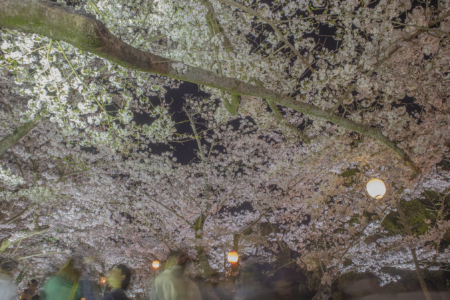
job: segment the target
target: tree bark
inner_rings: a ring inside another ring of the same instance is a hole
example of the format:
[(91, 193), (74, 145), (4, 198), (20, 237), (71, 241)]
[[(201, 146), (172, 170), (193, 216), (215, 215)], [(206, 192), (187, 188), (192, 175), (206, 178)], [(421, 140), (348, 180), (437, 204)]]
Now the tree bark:
[(46, 36), (55, 40), (60, 40), (68, 43), (82, 50), (99, 56), (124, 67), (148, 73), (157, 74), (168, 77), (211, 87), (238, 95), (247, 95), (262, 98), (290, 108), (299, 112), (324, 119), (350, 130), (373, 137), (395, 152), (416, 175), (420, 172), (405, 152), (379, 130), (366, 125), (356, 123), (313, 105), (301, 102), (275, 91), (246, 83), (237, 79), (218, 75), (214, 72), (186, 65), (177, 69), (174, 64), (178, 62), (151, 53), (145, 52), (125, 43), (109, 32), (105, 25), (89, 16), (74, 12), (67, 8), (52, 2), (32, 0), (0, 0), (0, 27)]
[(38, 125), (38, 120), (32, 120), (21, 125), (14, 130), (14, 132), (8, 135), (0, 141), (0, 158), (9, 149), (13, 146), (22, 138)]
[(215, 271), (214, 271), (209, 263), (206, 253), (203, 247), (199, 246), (196, 246), (195, 248), (196, 250), (198, 259), (203, 270), (205, 274), (205, 275), (209, 277), (214, 275), (215, 273)]
[[(203, 246), (195, 246), (196, 251), (197, 253), (197, 257), (203, 270), (205, 274), (205, 275), (209, 277), (214, 275), (216, 273), (209, 263), (208, 256), (207, 258), (206, 252)], [(195, 238), (199, 240), (200, 242), (202, 239), (202, 233), (200, 234), (198, 233), (203, 231), (203, 226), (205, 221), (205, 217), (202, 212), (200, 217), (196, 219), (195, 223), (193, 227), (193, 228), (195, 232)]]
[(3, 239), (0, 243), (0, 254), (4, 251), (10, 246), (21, 241), (22, 240), (30, 237), (36, 235), (41, 234), (46, 232), (51, 228), (48, 226), (44, 226), (30, 230), (25, 230), (23, 236), (14, 240), (10, 241), (11, 236), (8, 237)]
[[(415, 248), (410, 248), (415, 266), (417, 275), (421, 286), (427, 300), (432, 300), (431, 296), (426, 285), (423, 274), (422, 270), (420, 267), (417, 257), (416, 253)], [(402, 221), (403, 225), (407, 231), (408, 235), (413, 236), (412, 232), (410, 228), (407, 223), (406, 218), (402, 209), (401, 206), (400, 200), (399, 199), (397, 206), (398, 211)]]

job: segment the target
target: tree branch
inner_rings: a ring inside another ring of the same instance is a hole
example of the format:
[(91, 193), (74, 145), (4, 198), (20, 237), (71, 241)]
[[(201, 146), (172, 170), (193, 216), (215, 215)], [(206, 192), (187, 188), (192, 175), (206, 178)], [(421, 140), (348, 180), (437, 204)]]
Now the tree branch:
[(58, 6), (51, 6), (48, 2), (32, 0), (17, 1), (13, 0), (0, 0), (0, 27), (43, 35), (53, 39), (64, 41), (84, 51), (92, 53), (125, 67), (144, 72), (161, 75), (180, 80), (208, 86), (235, 94), (252, 96), (262, 98), (290, 108), (299, 112), (327, 120), (352, 131), (371, 136), (384, 144), (397, 154), (416, 175), (420, 172), (405, 152), (376, 128), (360, 124), (323, 110), (319, 107), (306, 103), (300, 102), (290, 97), (269, 89), (252, 85), (233, 78), (217, 76), (214, 72), (186, 65), (179, 69), (177, 62), (154, 54), (142, 51), (125, 43), (110, 33), (103, 23), (91, 18)]
[(12, 211), (15, 206), (15, 204), (12, 204), (10, 209), (6, 212), (0, 216), (0, 223), (3, 222), (3, 221), (7, 216)]
[(233, 51), (233, 47), (231, 43), (225, 33), (223, 28), (216, 17), (214, 9), (212, 5), (209, 1), (210, 0), (200, 0), (201, 3), (206, 7), (208, 11), (206, 15), (207, 24), (208, 26), (214, 34), (220, 34), (223, 38), (222, 44), (225, 49), (228, 53)]
[(18, 258), (18, 260), (21, 260), (33, 257), (46, 255), (53, 254), (58, 254), (67, 253), (64, 251), (56, 251), (52, 252), (42, 253), (26, 256)]
[(185, 221), (188, 225), (192, 227), (194, 225), (188, 221), (183, 217), (177, 213), (177, 212), (163, 204), (155, 199), (149, 195), (147, 194), (149, 193), (144, 192), (144, 193), (149, 199), (162, 206), (166, 209), (174, 214), (181, 219)]
[(61, 175), (57, 182), (59, 182), (63, 179), (70, 176), (80, 174), (91, 171), (88, 168), (87, 170), (77, 171), (70, 173)]
[(22, 138), (38, 125), (39, 119), (34, 119), (36, 120), (29, 121), (19, 126), (15, 129), (13, 133), (10, 134), (3, 138), (0, 142), (0, 158), (9, 149), (13, 146)]
[(9, 220), (4, 222), (4, 224), (9, 224), (16, 221), (17, 220), (31, 208), (29, 205), (28, 207), (27, 207), (18, 214)]
[(237, 94), (232, 94), (232, 101), (228, 110), (229, 110), (230, 113), (235, 116), (238, 114), (238, 111), (241, 99), (241, 95)]
[(20, 237), (14, 240), (10, 241), (11, 236), (5, 238), (1, 241), (0, 246), (0, 254), (4, 251), (10, 246), (21, 241), (22, 240), (30, 237), (36, 235), (41, 234), (46, 232), (51, 228), (48, 226), (43, 226), (35, 229), (23, 231), (23, 236)]
[(276, 104), (276, 103), (269, 101), (267, 102), (274, 113), (277, 120), (280, 123), (288, 128), (296, 134), (300, 136), (305, 142), (306, 143), (310, 143), (310, 138), (296, 127), (289, 123), (290, 122), (285, 121), (283, 117)]

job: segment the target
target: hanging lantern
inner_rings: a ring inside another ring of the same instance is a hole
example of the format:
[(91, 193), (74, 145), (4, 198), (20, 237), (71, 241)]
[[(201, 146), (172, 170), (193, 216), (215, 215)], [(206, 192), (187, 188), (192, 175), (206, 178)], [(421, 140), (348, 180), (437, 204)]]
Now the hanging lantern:
[(159, 268), (160, 264), (161, 263), (157, 260), (156, 260), (152, 262), (152, 266), (155, 270)]
[(101, 277), (100, 279), (100, 283), (103, 284), (107, 283), (106, 282), (106, 277)]
[(239, 256), (238, 258), (238, 253), (236, 251), (232, 251), (228, 253), (228, 257), (227, 257), (229, 262), (233, 264), (238, 262)]
[(386, 192), (386, 187), (383, 181), (379, 179), (374, 178), (369, 181), (366, 186), (367, 191), (370, 196), (375, 198), (378, 199), (382, 199)]

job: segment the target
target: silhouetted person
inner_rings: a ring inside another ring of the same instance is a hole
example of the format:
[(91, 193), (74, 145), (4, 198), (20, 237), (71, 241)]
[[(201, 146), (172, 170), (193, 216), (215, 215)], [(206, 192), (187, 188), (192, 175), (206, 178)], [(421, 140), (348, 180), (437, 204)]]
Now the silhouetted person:
[(17, 292), (17, 287), (13, 281), (12, 272), (17, 268), (17, 263), (7, 260), (9, 261), (2, 261), (0, 265), (0, 300), (16, 300), (18, 295)]
[(106, 279), (108, 283), (114, 290), (110, 293), (104, 296), (103, 300), (127, 300), (129, 299), (123, 291), (127, 289), (130, 282), (131, 276), (131, 272), (129, 268), (123, 265), (117, 265), (108, 272)]
[(95, 300), (102, 297), (99, 296), (97, 297), (98, 294), (96, 290), (96, 286), (94, 283), (94, 279), (91, 265), (94, 261), (94, 259), (91, 255), (91, 257), (87, 257), (83, 258), (83, 262), (81, 275), (80, 282), (82, 289), (82, 297), (86, 300)]
[(80, 275), (81, 275), (80, 271), (74, 265), (74, 259), (70, 258), (63, 266), (55, 275), (55, 276), (45, 283), (44, 290), (45, 300), (81, 300), (81, 288), (79, 284)]
[(196, 284), (192, 281), (184, 276), (184, 272), (188, 259), (187, 252), (181, 251), (172, 254), (171, 257), (175, 257), (175, 265), (167, 269), (155, 279), (152, 287), (150, 300), (201, 300), (201, 294)]

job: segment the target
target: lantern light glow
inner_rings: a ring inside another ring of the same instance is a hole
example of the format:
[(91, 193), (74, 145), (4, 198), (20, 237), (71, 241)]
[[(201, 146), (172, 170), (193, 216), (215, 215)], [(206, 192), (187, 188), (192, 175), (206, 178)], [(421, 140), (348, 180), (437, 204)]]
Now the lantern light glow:
[(160, 265), (160, 262), (157, 260), (156, 260), (152, 262), (152, 266), (156, 271), (157, 267), (158, 269)]
[(379, 179), (374, 178), (369, 181), (366, 186), (367, 191), (370, 196), (375, 198), (378, 199), (382, 199), (386, 192), (386, 187), (383, 181)]
[(238, 262), (239, 256), (238, 258), (238, 253), (236, 251), (232, 251), (228, 253), (228, 257), (227, 257), (229, 262), (233, 264)]
[(100, 282), (101, 284), (105, 284), (106, 282), (106, 278), (105, 277), (101, 277)]

